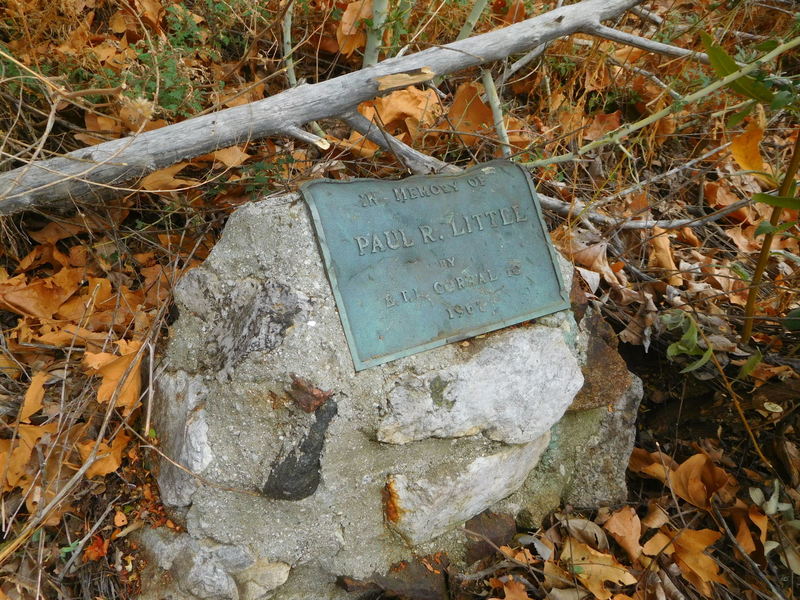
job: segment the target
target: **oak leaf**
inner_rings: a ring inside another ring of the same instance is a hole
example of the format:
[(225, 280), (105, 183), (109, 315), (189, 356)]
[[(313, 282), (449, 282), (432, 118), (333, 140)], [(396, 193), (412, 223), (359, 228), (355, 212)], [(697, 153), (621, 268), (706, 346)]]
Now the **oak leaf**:
[(141, 357), (137, 356), (142, 343), (138, 341), (119, 340), (115, 343), (121, 352), (120, 356), (104, 352), (98, 353), (86, 352), (84, 356), (84, 362), (90, 373), (99, 375), (102, 379), (97, 394), (97, 403), (104, 404), (108, 402), (119, 389), (115, 405), (123, 409), (123, 415), (128, 416), (138, 404), (141, 385), (140, 371)]
[(771, 187), (775, 186), (775, 181), (771, 174), (766, 172), (766, 168), (760, 150), (760, 143), (763, 137), (764, 130), (754, 118), (750, 122), (743, 133), (733, 138), (731, 142), (731, 154), (741, 168), (748, 171), (754, 171), (753, 175)]
[(364, 21), (372, 18), (372, 0), (357, 0), (347, 4), (339, 24), (336, 30), (336, 39), (342, 54), (349, 57), (354, 52), (365, 45), (366, 38)]
[(214, 159), (222, 163), (227, 167), (231, 168), (239, 166), (246, 162), (251, 156), (238, 146), (233, 146), (228, 148), (223, 149), (213, 152)]
[(32, 415), (41, 409), (45, 391), (44, 385), (48, 378), (48, 373), (43, 371), (37, 371), (31, 378), (30, 384), (25, 394), (19, 415), (19, 421), (22, 423), (29, 423), (31, 414)]
[(587, 545), (567, 537), (564, 543), (560, 559), (570, 565), (572, 571), (584, 586), (599, 600), (609, 600), (613, 594), (606, 586), (606, 582), (610, 582), (616, 585), (631, 585), (637, 582), (637, 578), (611, 555), (600, 552)]
[(700, 453), (691, 457), (678, 466), (671, 475), (669, 483), (673, 491), (680, 497), (699, 508), (709, 509), (711, 498), (715, 493), (725, 496), (730, 496), (735, 483), (727, 472), (713, 464), (713, 462), (707, 455)]
[(614, 512), (608, 520), (602, 526), (626, 552), (632, 562), (636, 561), (642, 552), (642, 548), (639, 542), (641, 531), (641, 522), (635, 510), (631, 506), (626, 506)]
[(448, 119), (452, 128), (457, 134), (462, 143), (468, 146), (475, 145), (481, 142), (481, 138), (470, 134), (480, 132), (488, 133), (492, 131), (493, 117), (491, 109), (481, 98), (483, 91), (483, 86), (473, 82), (460, 84), (456, 91), (450, 108), (448, 112)]
[(507, 582), (503, 582), (504, 596), (505, 600), (531, 600), (527, 593), (525, 585), (522, 582), (514, 580), (512, 575)]
[(672, 470), (678, 467), (678, 464), (667, 454), (660, 452), (649, 452), (640, 448), (634, 448), (629, 460), (629, 469), (637, 474), (660, 480), (662, 482), (666, 482), (668, 476)]
[[(86, 478), (90, 479), (95, 476), (103, 476), (117, 470), (121, 464), (122, 456), (123, 451), (131, 438), (126, 432), (120, 431), (113, 439), (110, 444), (106, 441), (101, 441), (98, 446), (97, 452), (93, 461), (85, 473)], [(95, 440), (86, 440), (77, 444), (78, 450), (84, 463), (89, 460), (92, 450), (96, 444)]]
[(80, 287), (84, 274), (84, 270), (79, 268), (65, 268), (49, 278), (34, 279), (28, 284), (24, 277), (16, 277), (0, 283), (0, 308), (22, 315), (46, 319), (50, 319), (58, 310)]
[(598, 140), (610, 132), (620, 127), (622, 111), (618, 110), (612, 113), (600, 113), (596, 114), (587, 128), (583, 131), (583, 139), (591, 141)]
[(34, 448), (40, 439), (53, 434), (57, 428), (57, 423), (53, 422), (43, 425), (36, 425), (20, 424), (17, 429), (16, 438), (8, 439), (0, 439), (0, 491), (10, 491), (16, 487), (27, 488), (33, 480), (34, 473), (29, 471), (28, 465)]
[(108, 549), (110, 540), (105, 540), (99, 535), (94, 535), (92, 538), (92, 542), (86, 546), (83, 552), (83, 558), (84, 562), (92, 561), (96, 561), (106, 556)]
[(706, 529), (700, 530), (683, 529), (676, 534), (673, 540), (675, 550), (674, 557), (683, 577), (694, 585), (696, 589), (710, 599), (713, 595), (713, 588), (711, 583), (720, 583), (727, 586), (728, 581), (720, 572), (718, 563), (704, 551), (722, 536), (720, 532)]
[(181, 162), (166, 168), (155, 171), (142, 179), (140, 185), (144, 190), (153, 191), (170, 190), (187, 187), (191, 187), (197, 185), (196, 180), (184, 179), (175, 176), (182, 170), (190, 164), (187, 162)]
[(671, 246), (667, 231), (658, 227), (654, 227), (652, 236), (649, 241), (651, 248), (649, 259), (649, 265), (651, 268), (662, 269), (668, 277), (667, 280), (669, 284), (675, 287), (680, 287), (683, 283), (683, 279), (673, 258)]

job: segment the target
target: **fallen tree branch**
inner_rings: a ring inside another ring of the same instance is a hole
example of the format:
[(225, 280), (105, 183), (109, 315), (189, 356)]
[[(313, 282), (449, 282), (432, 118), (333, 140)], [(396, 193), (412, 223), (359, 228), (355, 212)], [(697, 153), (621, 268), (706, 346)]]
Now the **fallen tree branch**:
[(399, 140), (359, 113), (354, 110), (342, 116), (343, 120), (352, 128), (369, 140), (381, 147), (393, 153), (402, 164), (410, 171), (415, 174), (446, 173), (457, 173), (462, 170), (457, 167), (418, 151)]
[(159, 129), (77, 150), (61, 157), (31, 163), (7, 173), (0, 174), (0, 215), (8, 215), (65, 201), (88, 201), (105, 198), (117, 186), (128, 185), (151, 172), (194, 157), (244, 142), (276, 135), (286, 135), (308, 122), (337, 116), (352, 110), (360, 103), (389, 91), (518, 54), (557, 38), (577, 32), (594, 30), (601, 21), (617, 17), (642, 0), (585, 0), (576, 4), (565, 6), (507, 27), (403, 57), (390, 59), (368, 68), (312, 85), (302, 85), (259, 101), (194, 118)]
[[(622, 229), (642, 230), (657, 227), (668, 230), (699, 226), (716, 221), (750, 204), (750, 199), (741, 200), (707, 215), (698, 218), (662, 220), (626, 218), (620, 219), (598, 213), (589, 209), (587, 205), (577, 200), (572, 203), (567, 203), (541, 193), (537, 193), (540, 205), (545, 209), (563, 216), (581, 216), (591, 223)], [(444, 162), (416, 150), (387, 133), (356, 111), (343, 118), (354, 129), (379, 146), (394, 153), (407, 168), (416, 174), (438, 173), (457, 174), (463, 170), (458, 167)], [(725, 144), (693, 160), (686, 164), (654, 177), (639, 186), (653, 182), (678, 172), (720, 151), (730, 144)], [(620, 195), (620, 194), (599, 200), (594, 204), (601, 204)], [(624, 192), (632, 191), (639, 188), (635, 186)]]
[(686, 57), (700, 62), (705, 64), (709, 64), (709, 59), (707, 54), (686, 49), (652, 40), (617, 30), (598, 23), (591, 26), (584, 30), (584, 32), (598, 37), (658, 54), (680, 58)]
[(637, 230), (650, 229), (657, 227), (667, 230), (680, 229), (686, 227), (695, 227), (719, 220), (725, 216), (750, 204), (751, 200), (747, 199), (739, 201), (705, 216), (696, 218), (663, 220), (644, 219), (640, 220), (629, 217), (621, 219), (593, 212), (582, 202), (575, 201), (571, 204), (539, 193), (538, 196), (542, 207), (563, 216), (573, 216), (584, 215), (593, 223), (621, 229), (633, 229)]

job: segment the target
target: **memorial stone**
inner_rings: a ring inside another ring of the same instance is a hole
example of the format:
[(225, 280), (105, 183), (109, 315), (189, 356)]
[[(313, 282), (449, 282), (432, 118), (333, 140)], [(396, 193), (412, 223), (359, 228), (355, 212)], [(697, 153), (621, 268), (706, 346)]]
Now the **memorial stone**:
[[(601, 379), (593, 384), (591, 409), (565, 413), (582, 386), (591, 332), (564, 307), (573, 268), (561, 258), (555, 263), (527, 176), (510, 163), (488, 163), (455, 176), (347, 184), (310, 184), (317, 238), (307, 204), (289, 195), (240, 207), (205, 263), (186, 274), (175, 289), (179, 318), (173, 324), (154, 403), (154, 423), (164, 455), (158, 477), (161, 496), (182, 531), (147, 529), (138, 537), (151, 557), (143, 598), (299, 599), (348, 597), (334, 582), (341, 575), (363, 578), (386, 571), (395, 562), (442, 549), (458, 562), (465, 544), (462, 523), (488, 508), (513, 513), (531, 524), (563, 500), (587, 502), (624, 500), (624, 468), (632, 443), (631, 419), (642, 391), (634, 376), (624, 390), (604, 398)], [(329, 185), (344, 190), (359, 186), (375, 190), (374, 201), (342, 191), (338, 202), (354, 202), (348, 210), (316, 195)], [(485, 191), (475, 192), (469, 181), (483, 178)], [(471, 217), (496, 210), (495, 222)], [(481, 300), (485, 310), (466, 310), (469, 303)], [(525, 320), (549, 310), (558, 311), (533, 321)]]
[(328, 274), (355, 365), (357, 370), (568, 308), (568, 299), (530, 179), (525, 169), (506, 161), (493, 161), (465, 174), (417, 177), (398, 182), (364, 179), (348, 182), (317, 180), (303, 186), (303, 193), (309, 203)]

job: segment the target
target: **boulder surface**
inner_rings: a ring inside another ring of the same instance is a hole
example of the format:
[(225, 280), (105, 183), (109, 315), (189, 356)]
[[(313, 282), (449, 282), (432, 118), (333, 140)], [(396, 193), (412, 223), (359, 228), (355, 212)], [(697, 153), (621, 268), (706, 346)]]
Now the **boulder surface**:
[[(173, 325), (154, 404), (154, 422), (165, 455), (158, 479), (163, 500), (185, 531), (145, 530), (139, 538), (153, 559), (144, 598), (334, 598), (347, 595), (332, 585), (337, 575), (365, 578), (409, 557), (443, 549), (457, 559), (465, 541), (462, 523), (487, 509), (501, 509), (533, 522), (565, 498), (585, 502), (624, 500), (624, 469), (633, 439), (632, 421), (642, 390), (634, 376), (622, 392), (614, 388), (602, 407), (565, 414), (582, 386), (591, 332), (580, 328), (569, 311), (355, 372), (305, 204), (278, 197), (243, 206), (230, 218), (222, 238), (203, 265), (186, 274), (175, 290), (179, 317)], [(599, 382), (592, 387), (593, 408), (603, 401)], [(571, 281), (571, 267), (564, 262), (564, 279)]]

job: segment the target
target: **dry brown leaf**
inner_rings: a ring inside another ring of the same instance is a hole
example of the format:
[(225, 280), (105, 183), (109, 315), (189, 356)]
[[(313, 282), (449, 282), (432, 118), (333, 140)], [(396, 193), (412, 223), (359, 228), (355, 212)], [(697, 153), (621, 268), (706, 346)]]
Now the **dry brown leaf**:
[(573, 585), (574, 577), (561, 568), (554, 560), (547, 560), (543, 566), (544, 584), (547, 589), (561, 589), (568, 588)]
[(651, 500), (648, 505), (648, 511), (644, 518), (642, 518), (641, 522), (645, 527), (650, 528), (657, 529), (668, 523), (669, 517), (667, 513), (655, 500)]
[(64, 267), (70, 266), (69, 257), (62, 252), (52, 243), (38, 244), (31, 252), (20, 260), (17, 267), (17, 272), (24, 272), (32, 270), (45, 264), (50, 264), (56, 271)]
[[(512, 24), (520, 22), (526, 19), (526, 9), (524, 0), (513, 0), (507, 10), (505, 14), (500, 17), (500, 21), (505, 24)], [(493, 3), (493, 8), (495, 8), (498, 3)], [(504, 6), (505, 2), (501, 4)]]
[(576, 518), (558, 514), (557, 517), (562, 526), (564, 526), (570, 536), (598, 550), (604, 551), (609, 549), (609, 546), (606, 534), (601, 527), (592, 521), (582, 518)]
[(34, 474), (28, 472), (28, 464), (35, 446), (41, 438), (52, 435), (57, 429), (57, 423), (53, 422), (43, 425), (36, 425), (20, 424), (17, 429), (16, 439), (0, 439), (0, 490), (8, 491), (18, 487), (27, 488), (32, 480)]
[(115, 527), (122, 527), (128, 524), (128, 519), (126, 515), (121, 511), (117, 510), (114, 517), (114, 523)]
[(602, 113), (596, 114), (587, 128), (583, 132), (583, 139), (593, 141), (598, 140), (610, 132), (620, 127), (621, 123), (621, 111), (618, 110), (613, 113), (606, 114)]
[(529, 564), (534, 564), (540, 561), (526, 548), (518, 548), (516, 549), (506, 545), (499, 546), (499, 551), (504, 555), (518, 562)]
[(705, 550), (723, 535), (719, 532), (706, 529), (700, 530), (683, 529), (677, 532), (673, 541), (675, 549), (674, 558), (684, 578), (695, 586), (697, 590), (710, 599), (713, 595), (712, 582), (728, 585), (727, 579), (720, 572), (717, 562), (710, 556), (705, 554)]
[(514, 579), (511, 575), (508, 581), (503, 582), (504, 596), (504, 600), (531, 600), (527, 593), (525, 585), (521, 582)]
[[(731, 516), (736, 526), (736, 534), (735, 538), (739, 548), (748, 554), (754, 554), (758, 549), (748, 525), (748, 521), (745, 510), (731, 510)], [(737, 501), (738, 505), (742, 501)]]
[(568, 537), (565, 541), (560, 557), (561, 561), (571, 565), (573, 571), (582, 584), (599, 600), (608, 600), (612, 597), (612, 593), (606, 586), (606, 582), (611, 582), (615, 585), (631, 585), (637, 582), (636, 577), (623, 565), (612, 556), (595, 550), (589, 546)]
[(0, 376), (8, 377), (8, 378), (16, 380), (22, 375), (22, 369), (19, 363), (13, 359), (10, 355), (6, 355), (4, 352), (0, 354)]
[(573, 251), (570, 257), (574, 262), (600, 274), (606, 282), (615, 287), (620, 285), (620, 281), (608, 262), (607, 255), (608, 242), (599, 242), (580, 249)]
[(590, 595), (586, 591), (575, 588), (568, 588), (564, 589), (554, 588), (548, 592), (546, 596), (546, 600), (581, 600)]
[(434, 91), (430, 89), (423, 90), (413, 86), (409, 86), (404, 89), (398, 90), (380, 98), (375, 99), (372, 103), (380, 122), (387, 130), (396, 135), (397, 130), (404, 130), (409, 132), (409, 118), (416, 122), (416, 127), (422, 126), (427, 127), (432, 125), (443, 110)]
[(93, 145), (107, 141), (107, 138), (119, 138), (126, 129), (120, 120), (106, 115), (98, 114), (94, 112), (86, 111), (84, 117), (85, 127), (88, 131), (93, 132), (102, 133), (104, 136), (94, 136), (90, 134), (80, 133), (74, 135), (75, 138), (89, 145)]
[(800, 377), (789, 365), (771, 365), (762, 362), (757, 365), (755, 369), (751, 373), (751, 377), (753, 378), (755, 387), (759, 387), (772, 378), (777, 377), (782, 380), (790, 378), (796, 378)]
[(762, 545), (767, 541), (767, 537), (769, 522), (767, 515), (758, 507), (752, 504), (748, 509), (747, 515), (749, 520), (756, 526), (759, 531), (759, 540)]
[(29, 283), (25, 283), (25, 277), (16, 277), (0, 283), (0, 308), (19, 314), (46, 319), (50, 319), (59, 309), (80, 287), (85, 270), (78, 268), (64, 268), (51, 277), (33, 280)]
[(117, 34), (125, 33), (129, 29), (128, 23), (133, 21), (132, 16), (127, 11), (117, 10), (109, 19), (108, 25), (111, 31)]
[[(90, 479), (95, 476), (103, 476), (118, 469), (121, 463), (123, 451), (131, 438), (125, 431), (120, 431), (113, 439), (110, 444), (105, 441), (100, 442), (94, 461), (85, 473), (86, 478)], [(81, 458), (84, 463), (89, 459), (91, 452), (95, 445), (95, 440), (87, 440), (77, 444)]]
[(39, 334), (34, 338), (36, 342), (50, 345), (58, 347), (83, 347), (92, 352), (99, 352), (104, 347), (109, 336), (107, 332), (94, 332), (79, 326), (73, 324), (69, 324), (62, 327), (56, 326), (49, 326), (41, 328), (46, 332)]
[(366, 41), (365, 27), (364, 21), (372, 18), (372, 0), (357, 0), (347, 4), (339, 24), (336, 30), (336, 39), (341, 53), (349, 57), (355, 50), (364, 46)]
[(139, 185), (144, 189), (150, 191), (171, 190), (179, 188), (190, 187), (197, 185), (196, 181), (188, 179), (181, 179), (174, 176), (190, 164), (187, 162), (181, 162), (166, 168), (155, 171), (142, 179)]
[(234, 146), (213, 152), (214, 159), (222, 163), (227, 167), (231, 168), (239, 166), (246, 162), (251, 156), (238, 146)]
[(689, 458), (680, 465), (671, 474), (669, 483), (672, 489), (677, 495), (695, 506), (705, 509), (709, 509), (711, 497), (716, 493), (720, 495), (724, 501), (726, 497), (731, 495), (730, 489), (735, 486), (735, 482), (726, 471), (716, 466), (707, 455), (700, 453)]
[(661, 554), (665, 554), (670, 555), (674, 553), (674, 547), (672, 543), (672, 536), (662, 531), (657, 532), (643, 545), (642, 550), (643, 554), (650, 556), (657, 556)]
[(626, 506), (614, 512), (608, 520), (604, 523), (603, 527), (627, 553), (632, 563), (635, 562), (642, 553), (642, 548), (639, 543), (639, 539), (642, 529), (640, 520), (634, 509), (630, 506)]
[(30, 384), (25, 394), (19, 415), (19, 421), (22, 423), (29, 423), (31, 414), (32, 415), (41, 409), (45, 391), (44, 385), (48, 378), (48, 373), (43, 371), (37, 371), (31, 378)]
[[(709, 181), (704, 183), (703, 189), (704, 199), (711, 207), (720, 209), (725, 208), (741, 200), (730, 188), (729, 184), (723, 180), (713, 182)], [(741, 223), (749, 222), (753, 222), (754, 219), (751, 207), (744, 206), (728, 214), (725, 218)]]
[[(363, 103), (358, 107), (359, 112), (366, 118), (385, 128), (389, 133), (405, 143), (410, 144), (418, 140), (421, 128), (430, 127), (443, 111), (433, 90), (421, 90), (411, 85), (404, 89), (395, 91), (383, 97)], [(348, 149), (359, 157), (371, 158), (379, 147), (354, 130), (347, 141), (332, 139), (335, 143)]]
[(607, 65), (602, 60), (588, 64), (584, 70), (585, 74), (584, 81), (584, 87), (586, 91), (604, 91), (612, 82)]
[(71, 31), (64, 42), (55, 48), (56, 51), (67, 56), (78, 56), (88, 45), (88, 41), (91, 35), (91, 27), (96, 12), (92, 11), (87, 14), (85, 19), (80, 23), (78, 27)]
[(680, 287), (683, 283), (683, 279), (673, 258), (671, 246), (667, 231), (658, 227), (654, 227), (652, 236), (649, 241), (651, 248), (649, 259), (649, 265), (651, 268), (664, 270), (668, 275), (667, 283), (675, 287)]
[[(89, 371), (100, 376), (102, 380), (97, 393), (97, 402), (103, 404), (110, 401), (116, 390), (120, 388), (115, 405), (123, 409), (123, 415), (128, 416), (138, 404), (141, 384), (140, 375), (141, 358), (137, 358), (137, 354), (141, 346), (141, 341), (132, 341), (120, 340), (114, 343), (119, 347), (121, 357), (108, 353), (98, 353), (86, 352), (84, 356), (84, 362)], [(127, 370), (128, 374), (124, 381), (122, 379)]]
[(643, 449), (634, 447), (629, 462), (629, 469), (641, 475), (666, 482), (668, 474), (679, 465), (667, 454), (660, 452), (654, 452), (650, 453)]
[(701, 247), (702, 243), (694, 232), (691, 227), (684, 227), (680, 229), (679, 228), (677, 237), (678, 241), (694, 247)]
[(770, 173), (763, 173), (767, 170), (760, 151), (760, 145), (764, 132), (763, 128), (759, 125), (756, 119), (752, 119), (749, 123), (744, 132), (731, 140), (731, 153), (736, 162), (743, 170), (756, 171), (752, 174), (770, 186), (775, 186), (775, 180)]
[(160, 23), (161, 19), (165, 13), (165, 11), (161, 3), (157, 0), (135, 0), (136, 5), (139, 10), (139, 14), (144, 22), (157, 33), (161, 31)]
[(492, 133), (493, 117), (490, 107), (482, 101), (480, 96), (483, 92), (483, 86), (473, 82), (468, 82), (460, 85), (457, 89), (448, 113), (448, 119), (451, 127), (457, 134), (462, 143), (468, 146), (480, 143), (481, 139), (474, 135), (468, 135), (475, 132)]

